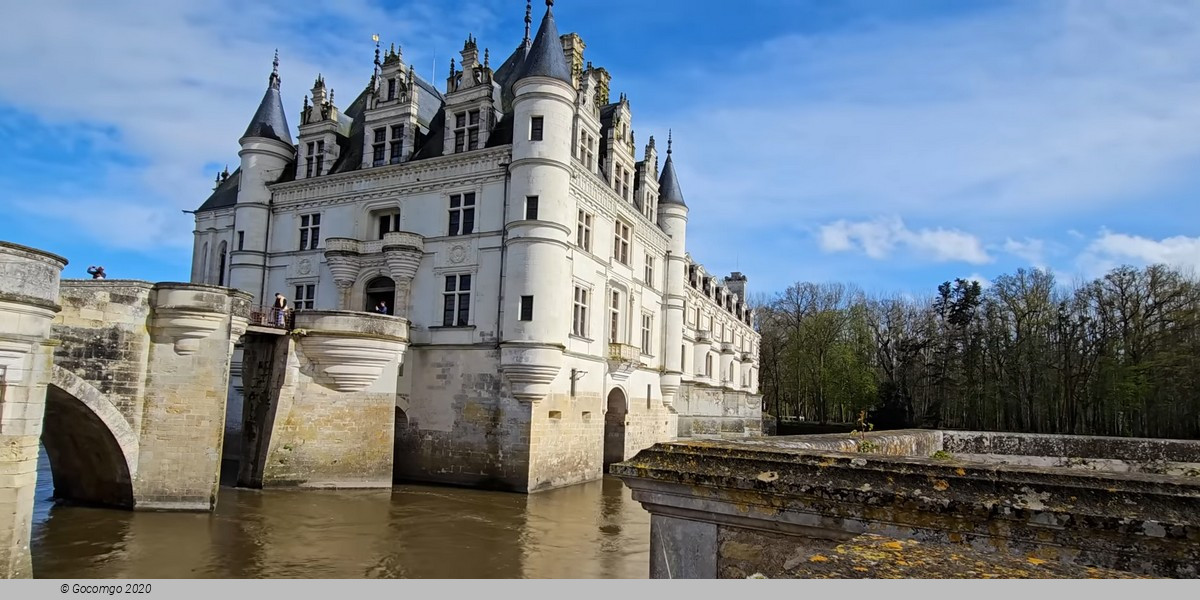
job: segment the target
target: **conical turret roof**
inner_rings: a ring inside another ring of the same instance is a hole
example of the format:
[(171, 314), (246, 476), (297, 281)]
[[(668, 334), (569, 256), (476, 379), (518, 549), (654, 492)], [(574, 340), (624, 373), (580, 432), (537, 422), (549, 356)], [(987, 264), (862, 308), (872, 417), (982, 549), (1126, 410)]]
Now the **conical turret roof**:
[(548, 2), (547, 9), (529, 51), (518, 79), (537, 76), (554, 78), (568, 83), (572, 81), (570, 68), (566, 60), (558, 31)]
[(277, 140), (289, 146), (293, 145), (280, 93), (280, 79), (278, 75), (278, 55), (275, 56), (273, 71), (270, 76), (268, 87), (253, 118), (242, 137), (257, 137)]
[(669, 138), (668, 145), (667, 158), (663, 167), (659, 180), (659, 204), (674, 204), (686, 207), (686, 206), (676, 172), (673, 164), (671, 142)]

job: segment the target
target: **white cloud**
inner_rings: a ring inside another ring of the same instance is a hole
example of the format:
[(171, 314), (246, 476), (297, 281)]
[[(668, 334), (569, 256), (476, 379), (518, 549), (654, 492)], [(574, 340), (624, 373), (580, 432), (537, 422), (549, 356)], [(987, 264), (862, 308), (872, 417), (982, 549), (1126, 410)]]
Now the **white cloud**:
[(824, 252), (838, 252), (859, 251), (873, 259), (890, 258), (898, 247), (937, 262), (961, 261), (973, 264), (987, 263), (992, 260), (977, 237), (957, 230), (938, 228), (909, 229), (898, 216), (857, 222), (839, 220), (822, 226), (818, 233), (818, 245)]
[(973, 273), (964, 278), (968, 281), (978, 282), (981, 288), (986, 289), (990, 287), (992, 283), (988, 278), (984, 277), (978, 273)]
[[(676, 74), (653, 90), (667, 104), (652, 115), (652, 132), (674, 125), (676, 165), (696, 222), (708, 220), (726, 227), (765, 218), (802, 223), (868, 219), (877, 214), (898, 214), (912, 221), (933, 221), (1003, 241), (1007, 234), (1021, 240), (1033, 223), (1066, 229), (1124, 206), (1163, 210), (1179, 201), (1155, 192), (1189, 177), (1200, 147), (1200, 25), (1200, 3), (1090, 1), (1020, 3), (938, 20), (914, 19), (904, 23), (876, 21), (858, 28), (781, 36), (749, 49), (727, 65), (708, 65), (690, 80)], [(701, 245), (719, 245), (720, 238), (695, 240)], [(1192, 206), (1178, 206), (1186, 215), (1200, 216)], [(720, 86), (712, 85), (712, 72), (722, 72)]]
[(1149, 238), (1103, 230), (1098, 237), (1089, 244), (1079, 258), (1079, 267), (1090, 276), (1097, 276), (1113, 268), (1126, 264), (1141, 266), (1153, 264), (1163, 264), (1195, 273), (1200, 271), (1200, 237), (1174, 236), (1156, 240)]
[[(26, 202), (16, 204), (37, 214), (62, 216), (90, 234), (97, 220), (112, 224), (118, 216), (137, 228), (129, 236), (95, 235), (98, 243), (117, 248), (138, 248), (146, 251), (191, 244), (191, 225), (179, 210), (197, 208), (211, 192), (214, 171), (207, 164), (238, 166), (237, 142), (264, 93), (274, 50), (280, 49), (283, 100), (293, 135), (302, 98), (318, 72), (332, 85), (343, 108), (365, 86), (371, 75), (373, 51), (372, 33), (380, 33), (385, 44), (399, 41), (420, 75), (429, 79), (433, 51), (445, 56), (460, 47), (467, 31), (483, 34), (493, 29), (494, 10), (474, 4), (451, 12), (435, 0), (416, 0), (401, 7), (381, 8), (370, 0), (356, 0), (298, 5), (281, 0), (247, 3), (224, 0), (204, 2), (72, 1), (20, 3), (5, 7), (5, 18), (0, 20), (0, 55), (21, 58), (7, 62), (0, 83), (0, 102), (27, 112), (60, 135), (94, 135), (103, 130), (101, 156), (111, 156), (111, 163), (91, 165), (103, 188), (52, 198), (49, 204)], [(29, 141), (24, 131), (0, 131), (0, 138), (12, 138), (30, 154), (49, 153), (56, 140)], [(505, 38), (492, 40), (492, 49), (515, 47), (520, 33), (508, 32)], [(0, 180), (9, 189), (19, 181)]]
[(1003, 248), (1005, 252), (1020, 257), (1036, 268), (1043, 268), (1046, 266), (1045, 255), (1045, 242), (1039, 239), (1027, 238), (1022, 241), (1020, 241), (1009, 238), (1005, 241)]

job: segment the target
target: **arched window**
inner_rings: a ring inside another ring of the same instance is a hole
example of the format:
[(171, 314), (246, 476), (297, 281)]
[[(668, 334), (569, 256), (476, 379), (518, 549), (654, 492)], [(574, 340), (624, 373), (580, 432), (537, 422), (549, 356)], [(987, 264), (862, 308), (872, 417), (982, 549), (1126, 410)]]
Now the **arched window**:
[(368, 281), (364, 290), (365, 304), (364, 310), (368, 312), (378, 312), (382, 314), (394, 314), (395, 284), (391, 278), (381, 276)]
[(712, 377), (712, 373), (713, 361), (712, 354), (707, 354), (705, 358), (705, 377)]
[(223, 286), (225, 285), (226, 273), (227, 249), (227, 243), (223, 241), (219, 246), (218, 265), (218, 285)]

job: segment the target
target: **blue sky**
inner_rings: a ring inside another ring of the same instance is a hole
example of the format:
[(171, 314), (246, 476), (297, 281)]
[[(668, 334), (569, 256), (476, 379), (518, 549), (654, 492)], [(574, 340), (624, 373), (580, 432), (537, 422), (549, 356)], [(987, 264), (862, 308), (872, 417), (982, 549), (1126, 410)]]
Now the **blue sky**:
[[(673, 128), (681, 186), (691, 208), (688, 248), (713, 273), (746, 272), (752, 291), (775, 291), (795, 281), (845, 281), (873, 292), (929, 293), (943, 280), (961, 277), (991, 278), (1019, 267), (1051, 268), (1063, 281), (1096, 275), (1115, 265), (1163, 262), (1191, 270), (1200, 265), (1200, 69), (1200, 2), (1107, 0), (1060, 1), (874, 0), (815, 1), (561, 0), (554, 6), (560, 30), (583, 36), (587, 59), (613, 73), (612, 91), (630, 96), (638, 145)], [(422, 75), (438, 83), (469, 32), (501, 62), (522, 38), (524, 2), (493, 1), (181, 2), (59, 0), (10, 6), (0, 24), (0, 55), (8, 57), (0, 78), (0, 144), (8, 150), (0, 164), (0, 239), (36, 246), (68, 257), (67, 277), (83, 277), (88, 264), (104, 264), (111, 277), (185, 281), (189, 274), (192, 221), (183, 211), (203, 202), (220, 167), (237, 164), (237, 141), (261, 97), (275, 47), (280, 51), (284, 98), (291, 118), (318, 71), (346, 103), (371, 74), (372, 33), (399, 44)], [(545, 7), (535, 2), (535, 23)]]

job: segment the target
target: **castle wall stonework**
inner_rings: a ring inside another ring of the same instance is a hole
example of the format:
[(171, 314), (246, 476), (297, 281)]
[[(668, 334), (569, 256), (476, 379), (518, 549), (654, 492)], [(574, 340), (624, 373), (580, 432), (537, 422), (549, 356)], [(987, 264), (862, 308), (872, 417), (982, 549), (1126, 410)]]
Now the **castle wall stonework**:
[[(63, 281), (61, 296), (64, 308), (54, 321), (53, 335), (61, 341), (55, 353), (54, 391), (48, 398), (48, 427), (43, 437), (55, 473), (56, 495), (73, 500), (111, 504), (139, 509), (208, 510), (215, 507), (230, 355), (234, 344), (246, 327), (250, 295), (224, 288), (199, 285), (115, 280)], [(94, 448), (97, 464), (80, 460), (77, 437), (87, 432), (105, 444)], [(130, 452), (129, 431), (136, 432), (136, 452)], [(130, 488), (125, 494), (113, 489), (125, 480)], [(121, 424), (108, 415), (109, 408), (123, 420)], [(122, 466), (124, 472), (114, 474), (112, 465)]]
[(499, 371), (499, 351), (493, 348), (442, 348), (422, 347), (411, 353), (406, 369), (406, 394), (401, 394), (396, 435), (395, 472), (397, 480), (411, 480), (525, 491), (529, 483), (530, 411), (528, 406), (512, 397)]

